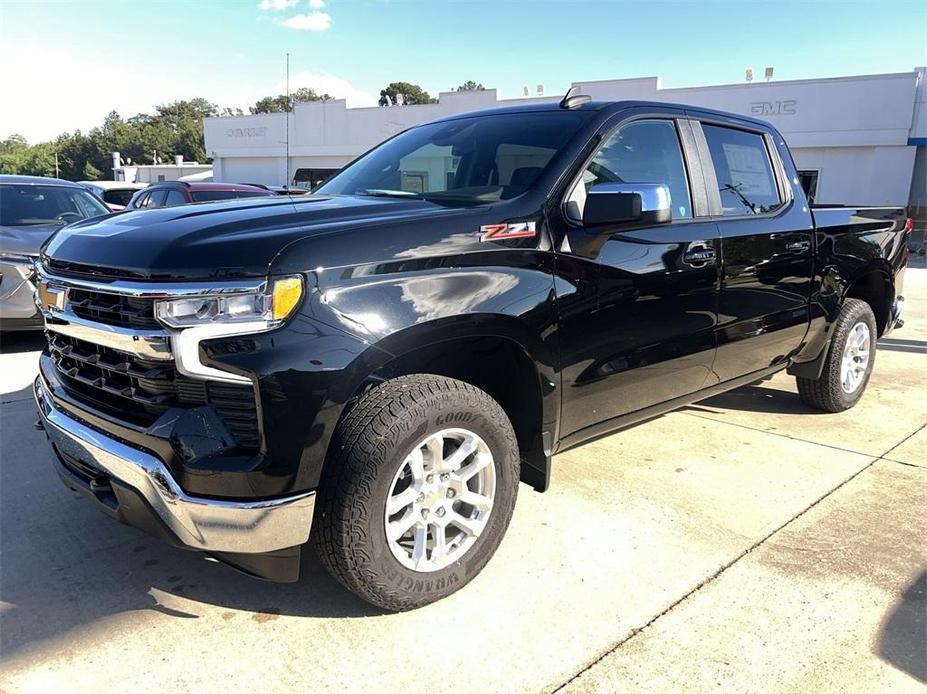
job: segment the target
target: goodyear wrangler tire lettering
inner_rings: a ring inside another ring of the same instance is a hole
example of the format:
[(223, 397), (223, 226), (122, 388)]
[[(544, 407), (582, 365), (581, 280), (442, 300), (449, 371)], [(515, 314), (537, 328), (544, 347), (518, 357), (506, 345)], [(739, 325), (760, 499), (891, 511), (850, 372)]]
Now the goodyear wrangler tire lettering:
[(434, 423), (435, 426), (440, 426), (454, 424), (462, 424), (471, 423), (481, 418), (481, 415), (470, 412), (458, 412), (444, 415), (440, 415), (435, 418)]

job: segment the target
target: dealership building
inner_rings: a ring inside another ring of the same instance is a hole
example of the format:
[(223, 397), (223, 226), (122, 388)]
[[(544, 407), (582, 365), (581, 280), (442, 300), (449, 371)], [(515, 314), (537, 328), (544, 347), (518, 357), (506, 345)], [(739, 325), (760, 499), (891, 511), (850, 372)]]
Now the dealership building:
[[(644, 100), (690, 104), (760, 117), (773, 123), (784, 135), (792, 151), (804, 185), (818, 203), (910, 205), (922, 213), (927, 205), (927, 90), (925, 86), (926, 68), (916, 68), (912, 72), (788, 81), (775, 81), (670, 89), (661, 89), (659, 77), (573, 83), (579, 92), (598, 100)], [(312, 186), (377, 143), (410, 126), (462, 112), (545, 100), (558, 101), (561, 95), (501, 100), (496, 90), (481, 91), (441, 93), (436, 104), (385, 107), (347, 108), (345, 100), (299, 103), (291, 113), (205, 118), (205, 147), (212, 160), (215, 181)]]

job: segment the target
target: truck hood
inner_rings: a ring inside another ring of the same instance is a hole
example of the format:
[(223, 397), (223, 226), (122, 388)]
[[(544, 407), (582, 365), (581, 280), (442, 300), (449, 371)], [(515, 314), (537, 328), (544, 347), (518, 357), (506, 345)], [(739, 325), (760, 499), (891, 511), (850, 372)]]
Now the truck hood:
[(62, 228), (61, 224), (48, 225), (0, 226), (0, 251), (24, 255), (37, 256), (42, 245), (54, 232)]
[(254, 198), (160, 209), (132, 211), (68, 226), (53, 236), (42, 250), (46, 266), (53, 271), (98, 275), (102, 278), (166, 280), (196, 280), (264, 276), (277, 253), (292, 242), (321, 234), (346, 233), (363, 226), (392, 226), (410, 218), (437, 217), (461, 213), (460, 209), (443, 207), (423, 200), (393, 198), (309, 195), (298, 198)]

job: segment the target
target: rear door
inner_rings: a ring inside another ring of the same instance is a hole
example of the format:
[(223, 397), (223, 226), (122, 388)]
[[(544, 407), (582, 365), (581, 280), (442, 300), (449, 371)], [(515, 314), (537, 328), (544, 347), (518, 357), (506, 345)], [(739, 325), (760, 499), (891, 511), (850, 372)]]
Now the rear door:
[(795, 197), (772, 133), (733, 119), (700, 116), (693, 124), (693, 130), (700, 152), (712, 215), (717, 223), (721, 239), (722, 280), (717, 331), (718, 350), (713, 370), (721, 382), (786, 362), (799, 348), (807, 331), (813, 264), (813, 223), (803, 196)]
[[(708, 217), (706, 193), (690, 128), (681, 111), (644, 109), (630, 111), (602, 134), (602, 144), (584, 166), (564, 205), (571, 227), (566, 236), (568, 250), (558, 257), (558, 273), (573, 275), (578, 290), (561, 303), (561, 317), (564, 334), (562, 435), (699, 390), (713, 381), (710, 369), (714, 358), (720, 279), (716, 258), (721, 254), (716, 223)], [(673, 222), (654, 226), (627, 224), (614, 229), (583, 229), (581, 222), (586, 190), (600, 183), (664, 183), (671, 192)], [(569, 305), (577, 306), (569, 315), (562, 310)]]

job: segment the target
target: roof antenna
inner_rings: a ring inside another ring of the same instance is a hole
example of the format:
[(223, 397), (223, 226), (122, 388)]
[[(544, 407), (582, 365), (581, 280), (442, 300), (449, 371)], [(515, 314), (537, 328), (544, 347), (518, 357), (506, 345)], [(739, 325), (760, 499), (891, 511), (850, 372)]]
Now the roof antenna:
[(587, 95), (576, 94), (572, 93), (579, 88), (575, 85), (572, 85), (559, 103), (559, 107), (567, 109), (573, 109), (591, 101), (591, 96)]

